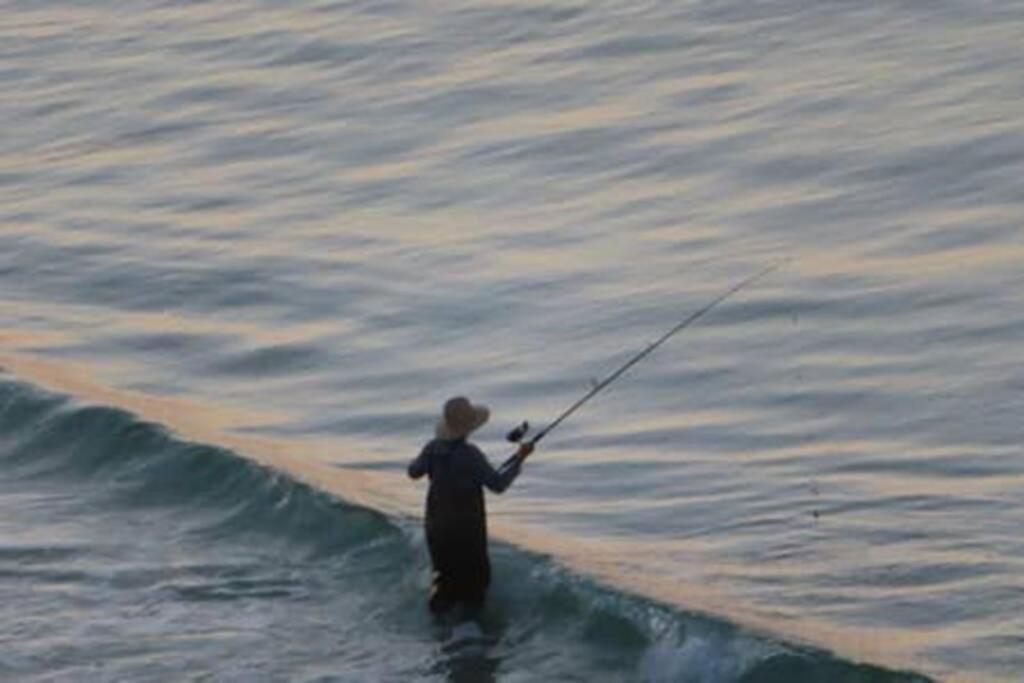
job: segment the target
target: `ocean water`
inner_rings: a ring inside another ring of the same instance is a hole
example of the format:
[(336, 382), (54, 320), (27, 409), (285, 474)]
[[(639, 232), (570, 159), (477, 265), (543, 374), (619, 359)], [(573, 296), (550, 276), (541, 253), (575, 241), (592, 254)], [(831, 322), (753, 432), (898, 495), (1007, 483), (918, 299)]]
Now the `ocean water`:
[[(1024, 664), (1024, 6), (1019, 0), (856, 3), (833, 0), (536, 1), (154, 2), (0, 1), (0, 680), (21, 681), (1018, 681)], [(511, 491), (489, 499), (495, 580), (484, 623), (496, 643), (480, 657), (452, 657), (424, 606), (430, 571), (418, 524), (425, 487), (403, 476), (449, 395), (466, 394), (493, 409), (476, 442), (498, 463), (511, 451), (502, 435), (523, 418), (540, 427), (675, 323), (756, 271), (786, 259), (784, 266), (728, 300), (643, 361), (546, 438)]]

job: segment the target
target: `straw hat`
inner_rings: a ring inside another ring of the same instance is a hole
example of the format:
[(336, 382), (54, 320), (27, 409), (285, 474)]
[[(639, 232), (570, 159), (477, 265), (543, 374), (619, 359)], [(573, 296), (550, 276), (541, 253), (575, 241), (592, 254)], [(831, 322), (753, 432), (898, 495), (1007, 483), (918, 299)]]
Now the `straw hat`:
[(491, 411), (485, 406), (472, 404), (467, 398), (460, 396), (447, 401), (443, 410), (443, 414), (436, 427), (436, 437), (443, 440), (455, 440), (465, 438), (488, 421)]

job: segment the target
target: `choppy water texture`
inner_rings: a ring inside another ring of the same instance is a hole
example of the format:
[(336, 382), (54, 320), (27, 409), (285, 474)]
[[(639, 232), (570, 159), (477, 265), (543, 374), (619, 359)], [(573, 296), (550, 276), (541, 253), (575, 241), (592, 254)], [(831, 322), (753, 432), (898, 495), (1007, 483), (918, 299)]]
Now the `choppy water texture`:
[[(0, 675), (11, 680), (574, 680), (712, 681), (1017, 680), (1024, 667), (1024, 397), (1024, 3), (1017, 0), (863, 3), (791, 0), (540, 2), (34, 2), (0, 1), (0, 364)], [(503, 431), (524, 417), (542, 424), (665, 329), (742, 278), (785, 256), (794, 260), (675, 338), (554, 433), (507, 496), (491, 499), (497, 581), (487, 620), (499, 643), (485, 658), (455, 662), (438, 651), (438, 632), (421, 607), (429, 577), (416, 519), (424, 489), (402, 477), (448, 395), (464, 392), (491, 405), (495, 417), (478, 441), (498, 461)]]

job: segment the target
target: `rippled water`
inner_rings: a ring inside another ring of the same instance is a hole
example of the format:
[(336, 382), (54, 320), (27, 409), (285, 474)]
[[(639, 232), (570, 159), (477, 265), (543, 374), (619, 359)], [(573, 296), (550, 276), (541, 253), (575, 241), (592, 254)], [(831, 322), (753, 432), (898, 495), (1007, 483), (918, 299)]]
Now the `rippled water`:
[[(495, 415), (479, 442), (498, 461), (503, 432), (523, 417), (541, 425), (667, 328), (741, 279), (786, 256), (793, 260), (661, 349), (549, 437), (511, 492), (489, 504), (506, 571), (536, 553), (601, 591), (737, 627), (750, 636), (949, 680), (1016, 680), (1024, 664), (1024, 464), (1021, 459), (1024, 316), (1024, 2), (618, 2), (392, 2), (78, 3), (0, 2), (0, 347), (13, 377), (103, 409), (122, 408), (206, 447), (224, 448), (384, 515), (380, 539), (406, 528), (409, 537), (383, 555), (390, 562), (418, 562), (407, 593), (366, 607), (361, 594), (318, 616), (343, 564), (226, 553), (251, 565), (227, 591), (268, 593), (264, 600), (231, 597), (233, 610), (281, 609), (275, 632), (287, 643), (287, 618), (308, 625), (295, 656), (262, 675), (309, 681), (332, 675), (385, 680), (435, 675), (433, 667), (346, 651), (324, 629), (346, 630), (362, 611), (415, 612), (426, 572), (414, 527), (423, 489), (404, 480), (401, 468), (430, 433), (440, 402), (458, 392), (489, 403)], [(70, 478), (57, 453), (86, 428), (40, 444), (31, 419), (4, 447), (62, 465), (0, 474), (4, 581), (50, 552), (89, 559), (106, 552), (116, 575), (135, 565), (160, 574), (116, 595), (128, 609), (103, 627), (183, 634), (180, 624), (239, 629), (189, 605), (189, 585), (209, 591), (201, 570), (158, 559), (178, 552), (218, 564), (190, 533), (189, 498), (174, 499), (180, 534), (104, 498), (120, 477)], [(691, 656), (663, 664), (664, 639), (614, 629), (627, 680), (736, 680), (768, 659), (759, 648), (715, 648), (716, 669), (690, 669), (701, 639), (680, 645)], [(535, 661), (512, 644), (489, 675), (571, 679), (557, 653), (572, 652), (581, 672), (601, 671), (603, 642), (551, 620), (536, 628), (558, 646)], [(156, 680), (198, 670), (245, 678), (209, 644), (192, 658), (119, 651)], [(429, 620), (384, 616), (368, 651), (399, 647), (381, 633), (429, 642)], [(42, 645), (24, 615), (3, 636), (23, 653)], [(47, 681), (52, 666), (25, 653), (12, 670)], [(83, 606), (66, 642), (81, 649), (93, 627)], [(513, 633), (534, 623), (499, 599), (497, 611)], [(91, 577), (59, 593), (73, 601), (94, 599)], [(131, 535), (135, 523), (155, 537), (139, 545), (101, 540)], [(179, 622), (145, 618), (154, 607), (180, 609)], [(24, 584), (41, 594), (52, 584), (30, 571)], [(67, 500), (84, 490), (97, 502), (83, 511)], [(244, 640), (225, 638), (225, 652), (245, 652)]]

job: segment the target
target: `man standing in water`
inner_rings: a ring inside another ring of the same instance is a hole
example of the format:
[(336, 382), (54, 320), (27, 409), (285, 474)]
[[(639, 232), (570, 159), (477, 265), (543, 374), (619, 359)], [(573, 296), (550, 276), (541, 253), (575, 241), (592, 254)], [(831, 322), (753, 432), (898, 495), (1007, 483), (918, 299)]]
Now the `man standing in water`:
[(430, 441), (408, 467), (408, 475), (415, 480), (429, 474), (430, 481), (426, 505), (425, 532), (434, 573), (432, 592), (428, 606), (435, 615), (445, 613), (459, 603), (470, 612), (482, 607), (490, 580), (490, 565), (487, 548), (486, 514), (482, 486), (500, 494), (513, 482), (520, 472), (522, 462), (533, 452), (533, 444), (521, 444), (518, 453), (508, 466), (495, 471), (481, 450), (467, 440), (468, 436), (489, 420), (489, 411), (485, 406), (472, 404), (466, 397), (455, 397), (446, 402), (442, 416), (436, 427), (436, 438)]

